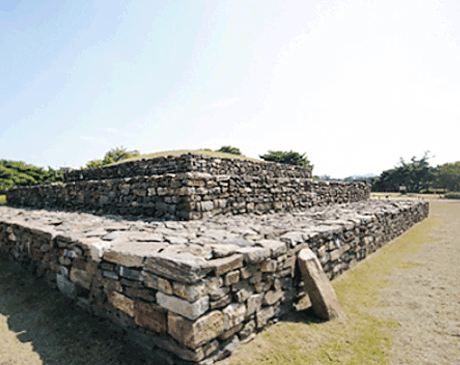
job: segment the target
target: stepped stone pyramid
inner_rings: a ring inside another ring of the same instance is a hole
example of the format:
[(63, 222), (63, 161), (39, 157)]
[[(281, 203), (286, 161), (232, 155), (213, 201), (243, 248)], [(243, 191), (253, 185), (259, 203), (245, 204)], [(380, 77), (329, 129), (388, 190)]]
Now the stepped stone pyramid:
[(238, 346), (252, 340), (256, 334), (294, 308), (294, 303), (305, 294), (298, 264), (299, 253), (308, 249), (319, 261), (320, 268), (331, 280), (429, 215), (429, 204), (419, 201), (369, 200), (369, 187), (364, 184), (330, 183), (312, 180), (311, 169), (300, 167), (190, 154), (129, 162), (98, 169), (69, 171), (65, 183), (5, 190), (8, 206), (0, 207), (0, 250), (73, 300), (90, 313), (105, 318), (122, 330), (122, 336), (140, 346), (161, 363), (209, 365), (231, 354)]

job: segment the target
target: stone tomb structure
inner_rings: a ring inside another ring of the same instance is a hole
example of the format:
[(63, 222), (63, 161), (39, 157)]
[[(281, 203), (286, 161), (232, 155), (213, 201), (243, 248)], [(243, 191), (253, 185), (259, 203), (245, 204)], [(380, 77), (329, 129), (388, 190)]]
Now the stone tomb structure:
[(305, 209), (313, 206), (357, 201), (369, 198), (369, 187), (365, 184), (334, 183), (313, 180), (311, 169), (304, 167), (228, 158), (219, 158), (188, 153), (180, 156), (171, 156), (128, 162), (100, 168), (69, 171), (65, 176), (65, 183), (8, 189), (4, 192), (10, 205), (90, 211), (113, 214), (136, 215), (176, 220), (196, 220), (219, 214), (230, 214), (279, 212)]
[[(330, 280), (428, 216), (429, 204), (419, 201), (359, 200), (350, 202), (351, 191), (362, 191), (362, 187), (340, 186), (345, 196), (333, 195), (329, 184), (324, 195), (331, 202), (345, 199), (345, 203), (324, 205), (326, 198), (317, 200), (322, 204), (313, 204), (308, 198), (323, 197), (306, 182), (309, 178), (289, 177), (307, 188), (307, 192), (286, 194), (286, 208), (300, 208), (293, 202), (303, 202), (306, 206), (293, 212), (275, 212), (263, 214), (236, 214), (243, 212), (232, 204), (239, 201), (232, 195), (227, 196), (228, 214), (199, 210), (193, 212), (212, 212), (211, 216), (200, 220), (178, 221), (132, 220), (113, 215), (101, 216), (86, 213), (0, 207), (0, 250), (21, 263), (91, 313), (106, 318), (120, 329), (125, 337), (144, 348), (162, 362), (172, 364), (211, 364), (231, 354), (239, 345), (253, 339), (256, 333), (292, 309), (299, 296), (305, 295), (297, 263), (297, 254), (308, 247), (315, 253)], [(54, 187), (41, 187), (37, 190), (18, 189), (19, 193), (8, 190), (8, 199), (35, 193), (40, 196), (35, 200), (40, 206)], [(109, 175), (126, 168), (119, 167), (100, 180), (102, 184), (112, 184), (138, 182), (140, 178), (116, 177)], [(246, 212), (248, 204), (262, 204), (271, 204), (277, 201), (273, 196), (266, 201), (256, 199), (251, 201), (249, 191), (244, 201)], [(90, 169), (87, 176), (72, 172), (68, 177), (80, 175), (78, 184), (94, 184)], [(273, 179), (283, 182), (280, 170), (267, 165), (265, 171), (273, 171)], [(188, 185), (188, 176), (183, 186), (171, 188), (195, 187), (195, 194), (200, 186)], [(205, 172), (207, 181), (217, 181), (218, 177)], [(306, 174), (311, 172), (294, 168), (285, 171)], [(175, 174), (205, 174), (201, 171), (179, 172)], [(199, 202), (214, 201), (198, 194)], [(273, 194), (282, 196), (274, 186)], [(257, 180), (255, 172), (250, 180)], [(273, 204), (269, 210), (276, 210)]]

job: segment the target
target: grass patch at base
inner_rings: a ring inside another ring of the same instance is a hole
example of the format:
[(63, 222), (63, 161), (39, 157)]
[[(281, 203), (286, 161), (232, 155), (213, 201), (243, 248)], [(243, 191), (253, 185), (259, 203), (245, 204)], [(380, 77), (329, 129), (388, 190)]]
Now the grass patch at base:
[(249, 344), (241, 347), (232, 357), (218, 364), (238, 365), (249, 364), (253, 365), (290, 364), (294, 365), (307, 364), (389, 364), (389, 355), (393, 339), (392, 331), (400, 325), (395, 321), (382, 320), (371, 314), (367, 308), (379, 306), (380, 291), (389, 285), (389, 277), (395, 269), (406, 269), (418, 265), (404, 258), (408, 255), (414, 253), (426, 243), (430, 242), (429, 236), (433, 229), (442, 225), (442, 218), (430, 217), (387, 245), (352, 269), (345, 273), (332, 283), (347, 318), (344, 322), (333, 321), (321, 323), (309, 323), (305, 315), (300, 312), (288, 314), (282, 321), (262, 332)]
[(6, 196), (4, 195), (0, 195), (0, 205), (2, 205), (6, 204)]

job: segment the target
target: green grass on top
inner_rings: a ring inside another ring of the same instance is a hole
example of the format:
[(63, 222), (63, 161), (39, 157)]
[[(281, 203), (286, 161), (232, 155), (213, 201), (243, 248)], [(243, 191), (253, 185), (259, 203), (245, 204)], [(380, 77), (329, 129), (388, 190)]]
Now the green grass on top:
[(219, 152), (209, 150), (201, 149), (194, 150), (190, 149), (186, 149), (182, 150), (178, 150), (164, 151), (146, 154), (144, 154), (117, 162), (106, 166), (111, 166), (127, 162), (139, 160), (144, 159), (150, 159), (168, 156), (180, 156), (188, 153), (197, 154), (222, 158), (238, 159), (243, 160), (259, 162), (266, 163), (265, 161), (245, 156)]

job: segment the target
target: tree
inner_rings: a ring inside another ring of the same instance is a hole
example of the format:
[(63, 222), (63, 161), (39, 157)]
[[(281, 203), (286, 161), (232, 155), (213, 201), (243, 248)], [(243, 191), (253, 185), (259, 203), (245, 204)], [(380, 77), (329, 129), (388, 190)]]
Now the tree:
[(97, 160), (97, 159), (95, 160), (91, 160), (88, 162), (87, 163), (85, 167), (87, 168), (91, 168), (102, 167), (104, 164), (102, 160)]
[(91, 168), (100, 167), (127, 159), (141, 155), (138, 150), (128, 151), (122, 146), (120, 147), (114, 148), (108, 151), (105, 155), (103, 160), (91, 160), (86, 164), (85, 168)]
[(59, 182), (63, 182), (63, 171), (55, 170), (49, 167), (47, 170), (30, 164), (27, 164), (21, 161), (0, 160), (0, 189), (10, 188), (16, 186), (23, 186)]
[(218, 150), (215, 151), (218, 152), (227, 153), (237, 155), (242, 155), (242, 154), (239, 148), (234, 147), (230, 146), (223, 146)]
[(446, 190), (451, 191), (460, 191), (460, 161), (452, 163), (446, 163), (437, 167), (436, 185), (440, 188), (448, 189)]
[(428, 164), (429, 157), (429, 151), (424, 153), (423, 158), (417, 159), (415, 156), (411, 158), (410, 162), (405, 162), (403, 158), (400, 159), (399, 165), (392, 169), (383, 171), (379, 177), (375, 182), (373, 186), (373, 191), (383, 191), (387, 192), (392, 191), (399, 191), (400, 187), (404, 186), (407, 192), (420, 192), (428, 189), (434, 180), (435, 176), (435, 169)]
[(276, 162), (278, 163), (294, 165), (303, 166), (313, 168), (313, 166), (306, 156), (306, 154), (301, 154), (297, 152), (292, 151), (273, 151), (269, 150), (267, 154), (263, 155), (259, 155), (260, 158), (266, 161)]

